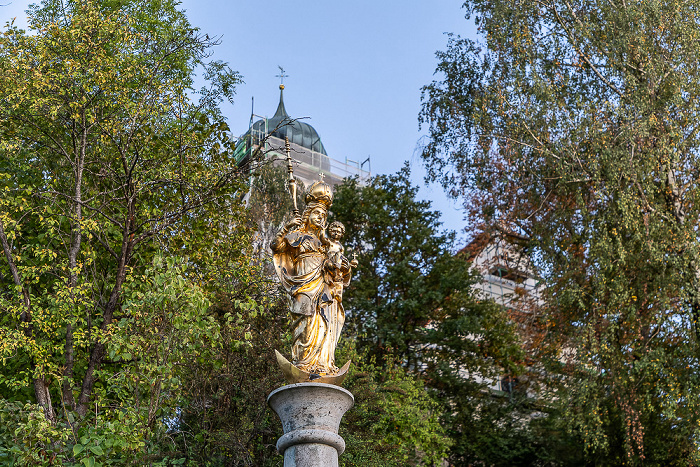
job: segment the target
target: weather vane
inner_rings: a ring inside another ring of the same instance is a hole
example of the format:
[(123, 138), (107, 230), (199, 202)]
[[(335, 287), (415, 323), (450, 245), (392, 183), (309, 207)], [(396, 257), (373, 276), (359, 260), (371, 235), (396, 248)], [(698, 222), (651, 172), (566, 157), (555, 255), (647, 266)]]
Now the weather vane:
[(289, 77), (290, 76), (286, 74), (284, 69), (283, 68), (283, 67), (278, 65), (279, 71), (280, 69), (280, 74), (274, 76), (281, 78), (281, 82), (280, 86), (282, 87), (284, 86), (283, 82), (285, 77)]

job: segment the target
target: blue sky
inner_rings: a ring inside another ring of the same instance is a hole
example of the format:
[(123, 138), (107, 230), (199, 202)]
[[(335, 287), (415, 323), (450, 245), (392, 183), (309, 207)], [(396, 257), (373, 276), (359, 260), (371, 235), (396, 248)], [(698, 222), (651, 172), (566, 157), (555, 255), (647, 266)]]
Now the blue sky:
[[(213, 59), (225, 61), (243, 76), (244, 83), (238, 86), (235, 105), (223, 109), (234, 133), (244, 133), (249, 125), (252, 96), (256, 114), (272, 117), (279, 99), (278, 64), (290, 75), (285, 80), (285, 107), (293, 118), (309, 117), (306, 121), (316, 128), (329, 155), (336, 159), (364, 160), (369, 155), (373, 174), (396, 172), (407, 159), (411, 163), (414, 182), (422, 186), (420, 196), (433, 201), (433, 208), (441, 211), (445, 227), (459, 231), (463, 226), (461, 210), (447, 199), (439, 185), (424, 186), (424, 172), (417, 150), (419, 139), (427, 132), (418, 128), (421, 87), (433, 80), (436, 63), (435, 52), (445, 48), (447, 31), (470, 37), (477, 37), (473, 22), (466, 20), (459, 0), (360, 0), (344, 2), (314, 0), (293, 2), (277, 0), (233, 1), (217, 0), (184, 0), (182, 4), (192, 24), (211, 36), (220, 37), (221, 44), (214, 50)], [(0, 0), (0, 24), (16, 16), (18, 26), (26, 25), (24, 10), (30, 2), (25, 0)]]

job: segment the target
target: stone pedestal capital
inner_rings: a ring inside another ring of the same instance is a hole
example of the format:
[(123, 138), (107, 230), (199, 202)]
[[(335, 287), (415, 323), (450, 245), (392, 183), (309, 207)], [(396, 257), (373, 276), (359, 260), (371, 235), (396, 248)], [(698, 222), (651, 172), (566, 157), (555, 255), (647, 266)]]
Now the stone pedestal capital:
[(268, 397), (268, 404), (279, 415), (285, 434), (278, 440), (277, 447), (278, 451), (283, 454), (285, 467), (338, 467), (338, 456), (344, 452), (345, 446), (344, 440), (338, 435), (338, 428), (343, 415), (354, 403), (354, 397), (350, 392), (338, 386), (321, 383), (298, 383), (284, 386), (273, 391)]

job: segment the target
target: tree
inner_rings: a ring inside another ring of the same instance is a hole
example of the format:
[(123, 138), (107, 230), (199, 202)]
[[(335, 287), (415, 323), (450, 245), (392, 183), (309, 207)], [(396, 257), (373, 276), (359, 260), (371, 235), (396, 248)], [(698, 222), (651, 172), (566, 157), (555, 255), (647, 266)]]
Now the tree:
[[(270, 244), (276, 235), (290, 219), (292, 215), (293, 204), (288, 185), (288, 177), (286, 167), (273, 164), (270, 160), (265, 163), (258, 163), (251, 172), (251, 180), (247, 200), (247, 213), (253, 224), (256, 232), (253, 244), (254, 248), (253, 255), (268, 262), (267, 264), (272, 268)], [(303, 184), (302, 180), (297, 180), (297, 206), (302, 206), (304, 195)], [(274, 276), (274, 271), (270, 269), (269, 274)]]
[[(225, 311), (241, 314), (248, 327), (244, 328), (233, 326), (214, 358), (190, 360), (187, 364), (186, 375), (183, 379), (184, 401), (175, 428), (171, 433), (177, 450), (193, 465), (259, 466), (280, 465), (281, 458), (274, 445), (282, 434), (282, 427), (277, 416), (267, 405), (266, 398), (271, 391), (285, 383), (274, 356), (274, 349), (283, 351), (291, 345), (286, 299), (267, 303), (263, 312), (252, 312), (251, 308), (242, 307), (228, 294), (221, 294), (216, 311), (223, 316)], [(355, 405), (342, 419), (340, 433), (347, 445), (346, 452), (339, 458), (342, 466), (378, 466), (433, 465), (444, 457), (451, 442), (439, 420), (440, 409), (421, 381), (406, 372), (397, 364), (392, 363), (379, 367), (366, 356), (356, 352), (354, 341), (347, 339), (336, 356), (343, 361), (352, 360), (351, 368), (343, 386), (355, 396)], [(246, 341), (245, 332), (252, 333)]]
[[(278, 418), (267, 406), (266, 397), (274, 389), (284, 384), (283, 375), (276, 362), (274, 350), (287, 351), (292, 341), (289, 324), (288, 298), (270, 269), (269, 244), (261, 246), (259, 238), (246, 250), (254, 253), (247, 259), (257, 265), (256, 281), (229, 276), (219, 282), (211, 313), (220, 322), (227, 316), (238, 316), (247, 326), (222, 326), (222, 344), (210, 358), (192, 359), (184, 364), (182, 404), (170, 434), (178, 451), (193, 465), (279, 465), (281, 458), (273, 447), (283, 431)], [(343, 386), (355, 395), (355, 405), (343, 418), (339, 432), (348, 445), (346, 451), (340, 458), (341, 465), (356, 466), (430, 465), (444, 458), (450, 441), (439, 421), (440, 410), (422, 382), (388, 357), (383, 365), (378, 365), (363, 352), (358, 352), (353, 338), (344, 333), (336, 361), (352, 360), (352, 364)], [(260, 230), (255, 235), (274, 237), (292, 211), (292, 201), (285, 186), (286, 170), (272, 166), (262, 166), (253, 171), (246, 215)], [(303, 208), (303, 195), (298, 205)]]
[[(282, 434), (282, 427), (275, 413), (268, 407), (266, 399), (270, 392), (284, 384), (283, 375), (275, 361), (274, 349), (282, 349), (287, 346), (285, 301), (282, 296), (269, 293), (264, 284), (254, 284), (233, 281), (226, 283), (217, 293), (210, 313), (221, 324), (222, 338), (215, 345), (207, 346), (216, 350), (207, 358), (189, 359), (183, 363), (181, 403), (170, 434), (176, 448), (191, 465), (232, 466), (255, 466), (278, 465), (280, 457), (275, 448), (276, 441)], [(238, 325), (238, 320), (245, 322), (245, 326)]]
[(526, 421), (534, 409), (531, 400), (498, 396), (487, 387), (505, 374), (516, 376), (524, 371), (524, 357), (514, 324), (505, 309), (479, 296), (473, 287), (480, 278), (472, 269), (468, 255), (454, 253), (454, 233), (440, 231), (439, 213), (430, 209), (430, 202), (416, 200), (417, 188), (410, 183), (410, 171), (408, 165), (396, 174), (376, 176), (364, 187), (351, 180), (336, 188), (333, 217), (346, 225), (346, 255), (357, 252), (359, 265), (345, 294), (348, 333), (356, 340), (360, 349), (375, 358), (378, 363), (397, 362), (411, 374), (420, 377), (439, 403), (440, 419), (452, 441), (448, 459), (456, 464), (482, 463), (498, 465), (514, 465), (526, 458), (541, 460), (545, 458), (540, 449), (553, 434), (533, 429)]
[(370, 357), (357, 351), (354, 340), (348, 339), (342, 345), (338, 356), (341, 361), (352, 360), (352, 365), (344, 385), (355, 396), (355, 405), (343, 418), (339, 432), (347, 444), (347, 451), (340, 459), (341, 465), (374, 467), (416, 465), (439, 465), (446, 457), (452, 442), (440, 420), (442, 408), (421, 380), (403, 368), (400, 363), (390, 357), (380, 366)]
[(430, 127), (430, 138), (423, 154), (431, 179), (441, 181), (451, 194), (462, 199), (473, 228), (504, 224), (532, 239), (532, 251), (548, 286), (544, 325), (548, 327), (551, 373), (565, 378), (559, 397), (567, 401), (569, 426), (584, 442), (591, 462), (614, 465), (685, 465), (698, 461), (698, 311), (698, 169), (698, 72), (698, 6), (696, 2), (583, 2), (551, 1), (526, 3), (506, 1), (466, 1), (465, 6), (487, 38), (483, 45), (452, 35), (446, 51), (438, 53), (440, 80), (425, 87), (422, 121)]
[[(429, 210), (429, 202), (416, 200), (417, 188), (410, 185), (410, 169), (406, 166), (395, 175), (374, 177), (366, 187), (359, 187), (356, 180), (350, 180), (336, 188), (332, 211), (335, 219), (340, 221), (346, 226), (346, 255), (357, 254), (359, 263), (345, 299), (350, 317), (347, 324), (350, 334), (357, 337), (360, 348), (366, 348), (378, 359), (391, 352), (410, 369), (415, 370), (420, 367), (420, 348), (425, 342), (425, 327), (431, 322), (437, 321), (452, 292), (468, 290), (473, 281), (465, 261), (455, 260), (452, 250), (455, 233), (439, 232), (438, 212)], [(451, 266), (455, 275), (447, 276), (443, 273)]]
[[(334, 218), (346, 226), (346, 255), (357, 254), (359, 263), (344, 301), (348, 310), (348, 332), (357, 338), (359, 347), (367, 350), (379, 360), (391, 353), (408, 369), (420, 373), (430, 364), (424, 355), (437, 351), (433, 346), (453, 338), (450, 345), (440, 347), (440, 351), (461, 346), (478, 346), (479, 340), (461, 339), (471, 333), (481, 335), (487, 319), (498, 319), (496, 308), (481, 300), (472, 289), (478, 278), (463, 255), (457, 255), (453, 252), (455, 232), (440, 231), (439, 212), (429, 210), (431, 202), (416, 200), (417, 188), (410, 183), (410, 170), (407, 165), (396, 174), (375, 176), (367, 186), (360, 186), (352, 179), (336, 188), (333, 209)], [(477, 357), (466, 366), (475, 369), (483, 364), (485, 372), (490, 364)], [(456, 351), (455, 359), (460, 355), (474, 355), (475, 347)], [(447, 355), (439, 360), (451, 360)]]
[[(191, 26), (174, 2), (155, 1), (101, 2), (79, 1), (47, 1), (30, 11), (31, 35), (10, 25), (0, 36), (0, 238), (4, 261), (0, 263), (0, 390), (7, 400), (26, 400), (32, 396), (61, 437), (42, 441), (44, 461), (54, 455), (55, 462), (101, 458), (106, 462), (123, 462), (150, 449), (141, 438), (164, 432), (163, 409), (177, 406), (178, 364), (189, 353), (205, 358), (208, 349), (195, 347), (198, 342), (217, 342), (220, 326), (206, 314), (217, 267), (237, 266), (247, 234), (240, 221), (240, 178), (232, 156), (233, 144), (217, 106), (223, 98), (231, 99), (238, 76), (221, 63), (206, 61), (209, 48), (216, 43)], [(195, 67), (203, 72), (207, 86), (199, 91), (192, 89)]]

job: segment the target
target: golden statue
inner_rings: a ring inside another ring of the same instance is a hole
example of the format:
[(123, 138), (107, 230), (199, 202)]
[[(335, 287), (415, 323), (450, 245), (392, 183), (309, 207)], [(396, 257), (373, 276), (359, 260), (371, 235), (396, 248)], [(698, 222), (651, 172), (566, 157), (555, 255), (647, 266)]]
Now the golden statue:
[(349, 361), (340, 370), (335, 364), (335, 351), (345, 320), (345, 312), (342, 305), (342, 289), (349, 284), (352, 267), (356, 267), (357, 260), (349, 261), (344, 255), (344, 250), (339, 241), (344, 233), (344, 226), (338, 222), (332, 223), (326, 235), (327, 213), (332, 204), (333, 197), (331, 187), (322, 180), (312, 184), (305, 196), (306, 206), (300, 217), (295, 210), (295, 216), (277, 235), (271, 245), (276, 272), (284, 288), (291, 297), (292, 326), (293, 336), (291, 364), (277, 351), (278, 360), (289, 383), (312, 381), (340, 384), (349, 366)]

